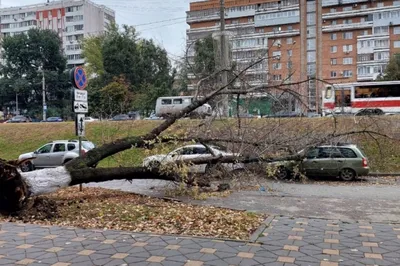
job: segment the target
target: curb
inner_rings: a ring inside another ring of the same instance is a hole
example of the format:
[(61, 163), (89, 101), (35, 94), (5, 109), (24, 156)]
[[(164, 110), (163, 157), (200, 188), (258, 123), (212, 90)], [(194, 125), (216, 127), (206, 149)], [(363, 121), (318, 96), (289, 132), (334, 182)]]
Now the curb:
[(253, 242), (252, 243), (256, 242), (259, 237), (260, 234), (265, 231), (266, 228), (270, 225), (272, 221), (275, 217), (275, 215), (271, 215), (264, 221), (262, 223), (250, 237), (249, 242)]
[(400, 173), (382, 173), (376, 172), (378, 173), (370, 173), (366, 176), (379, 177), (395, 176), (400, 176)]

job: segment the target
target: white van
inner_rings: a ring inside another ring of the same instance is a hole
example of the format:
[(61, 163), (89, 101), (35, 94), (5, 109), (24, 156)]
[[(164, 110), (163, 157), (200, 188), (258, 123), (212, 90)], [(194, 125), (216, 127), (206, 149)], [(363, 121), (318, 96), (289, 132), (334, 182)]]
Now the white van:
[[(169, 97), (159, 97), (156, 102), (156, 106), (155, 115), (161, 117), (167, 117), (179, 113), (183, 109), (191, 104), (194, 99), (194, 96), (173, 96)], [(188, 115), (193, 118), (198, 117), (204, 118), (204, 117), (212, 115), (212, 107), (208, 104), (204, 104)]]

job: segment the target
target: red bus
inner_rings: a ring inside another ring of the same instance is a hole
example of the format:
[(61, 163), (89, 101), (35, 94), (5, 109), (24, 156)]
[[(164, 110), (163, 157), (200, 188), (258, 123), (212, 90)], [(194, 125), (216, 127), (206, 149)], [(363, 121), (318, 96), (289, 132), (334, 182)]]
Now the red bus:
[(334, 113), (344, 113), (355, 114), (363, 110), (373, 109), (379, 113), (400, 113), (400, 81), (382, 81), (380, 82), (365, 82), (345, 83), (329, 85), (326, 85), (325, 89), (322, 94), (323, 99), (322, 102), (322, 112), (323, 116)]

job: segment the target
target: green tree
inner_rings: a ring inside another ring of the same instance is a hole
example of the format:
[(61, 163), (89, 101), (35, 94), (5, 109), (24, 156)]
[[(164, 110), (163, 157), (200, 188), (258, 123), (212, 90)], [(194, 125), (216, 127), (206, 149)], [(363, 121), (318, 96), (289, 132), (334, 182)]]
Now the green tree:
[(155, 99), (161, 96), (172, 95), (172, 87), (176, 71), (172, 68), (165, 50), (157, 45), (151, 40), (139, 38), (134, 28), (124, 25), (121, 30), (116, 24), (109, 26), (107, 33), (102, 36), (86, 38), (83, 42), (83, 54), (86, 60), (88, 72), (94, 76), (89, 83), (89, 96), (94, 104), (92, 110), (97, 110), (98, 114), (102, 110), (111, 110), (101, 106), (108, 100), (102, 98), (108, 95), (100, 93), (102, 89), (115, 80), (116, 77), (120, 78), (123, 77), (127, 84), (129, 92), (132, 93), (132, 103), (134, 107), (145, 113), (155, 108)]
[(214, 41), (211, 35), (210, 35), (205, 38), (197, 40), (194, 45), (195, 54), (194, 58), (194, 62), (193, 69), (197, 75), (201, 77), (205, 77), (215, 72), (215, 60)]
[(132, 104), (132, 94), (129, 90), (129, 85), (123, 76), (115, 77), (113, 81), (104, 87), (100, 91), (101, 106), (104, 108), (103, 112), (107, 114), (115, 114), (127, 112), (131, 108)]
[(388, 64), (382, 77), (380, 77), (380, 80), (389, 81), (391, 81), (400, 80), (400, 54), (394, 54), (391, 58)]
[(65, 71), (66, 65), (66, 60), (62, 50), (62, 42), (56, 32), (50, 30), (30, 29), (27, 34), (23, 34), (5, 37), (2, 41), (2, 46), (3, 50), (2, 55), (1, 73), (4, 79), (0, 88), (3, 90), (2, 95), (6, 95), (6, 98), (11, 99), (18, 93), (20, 107), (30, 110), (42, 105), (42, 75), (44, 74), (46, 81), (46, 96), (48, 105), (58, 108), (62, 108), (64, 103), (61, 99), (69, 99), (69, 93), (68, 76)]

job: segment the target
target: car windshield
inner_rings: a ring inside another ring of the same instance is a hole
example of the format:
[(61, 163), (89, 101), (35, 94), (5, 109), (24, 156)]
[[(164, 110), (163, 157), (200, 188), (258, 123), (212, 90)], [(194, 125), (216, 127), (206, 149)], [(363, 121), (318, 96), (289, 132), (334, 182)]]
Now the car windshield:
[(11, 119), (13, 120), (20, 120), (24, 118), (23, 116), (16, 116)]

